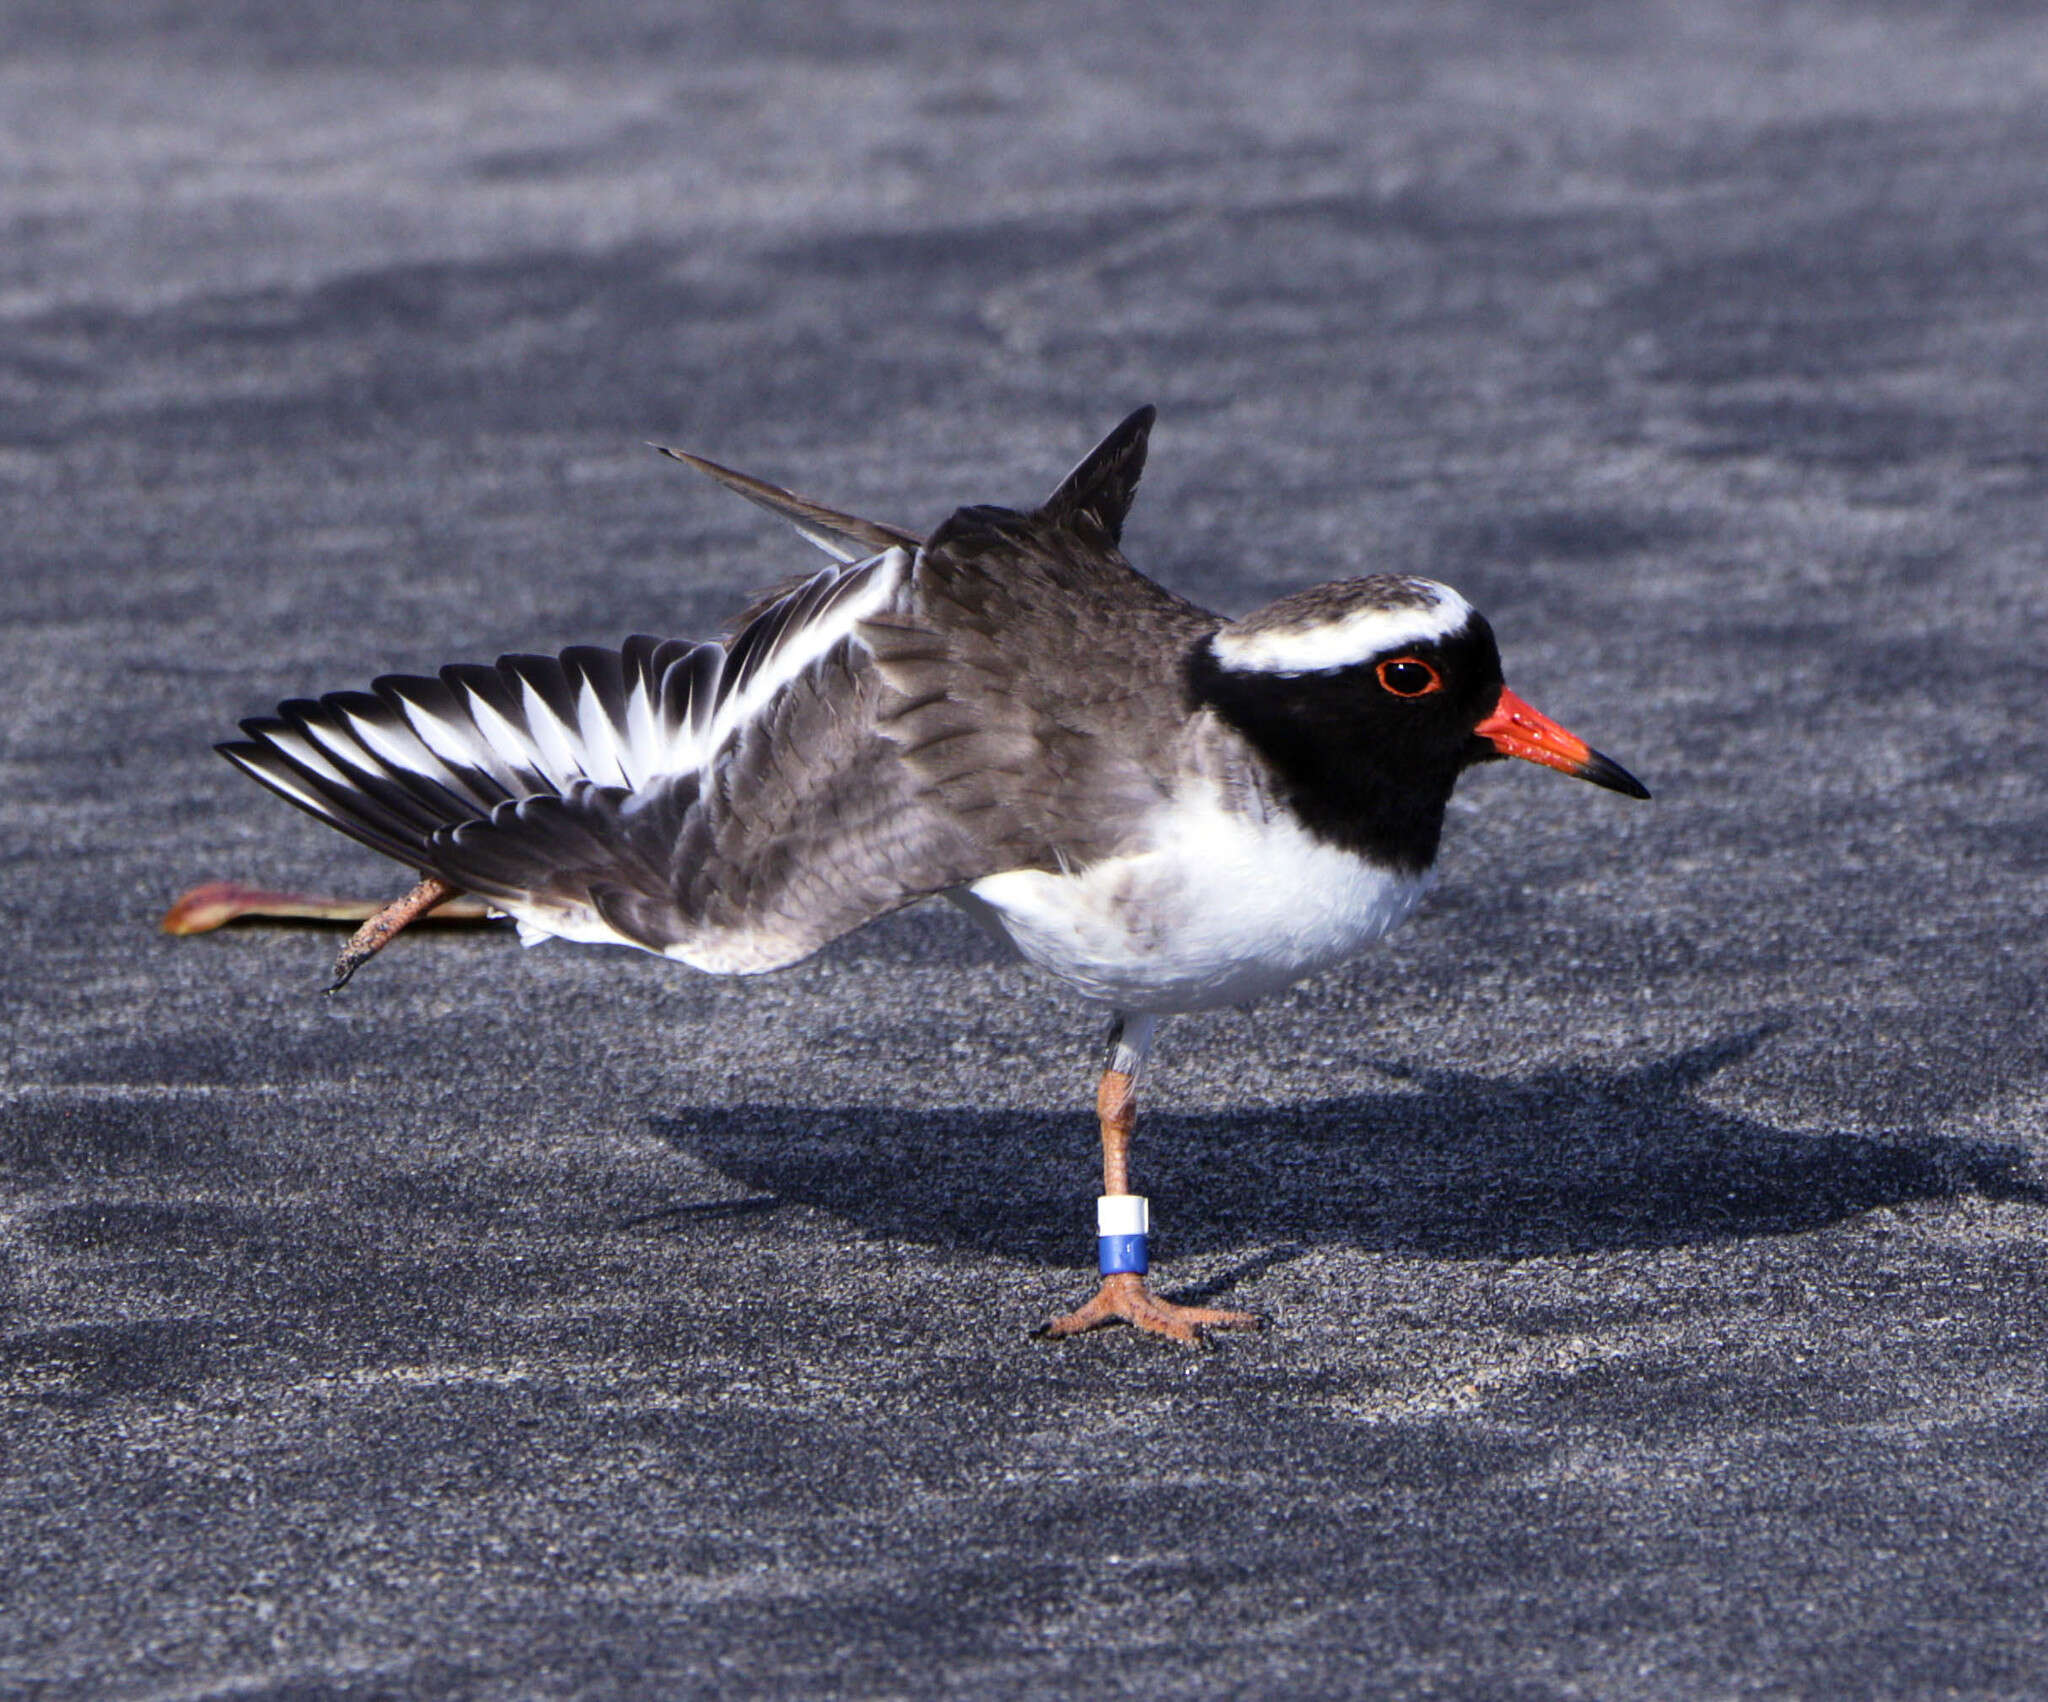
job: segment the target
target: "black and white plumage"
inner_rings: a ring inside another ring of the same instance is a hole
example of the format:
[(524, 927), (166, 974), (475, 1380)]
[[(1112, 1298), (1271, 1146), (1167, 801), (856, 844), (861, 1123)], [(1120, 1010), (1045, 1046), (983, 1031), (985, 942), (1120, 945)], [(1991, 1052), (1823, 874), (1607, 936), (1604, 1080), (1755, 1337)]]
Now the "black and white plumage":
[(931, 894), (950, 896), (1034, 962), (1119, 1012), (1122, 1075), (1133, 1075), (1157, 1016), (1254, 998), (1347, 957), (1405, 916), (1427, 883), (1450, 790), (1465, 766), (1500, 755), (1524, 756), (1639, 796), (1637, 782), (1506, 692), (1491, 629), (1453, 590), (1424, 580), (1383, 576), (1321, 586), (1230, 622), (1161, 588), (1130, 567), (1118, 547), (1153, 422), (1150, 408), (1129, 417), (1033, 512), (964, 507), (921, 541), (697, 459), (678, 456), (794, 523), (833, 563), (758, 600), (726, 643), (651, 639), (388, 678), (250, 721), (222, 754), (274, 791), (375, 849), (517, 917), (525, 936), (637, 945), (713, 973), (787, 966), (858, 926)]

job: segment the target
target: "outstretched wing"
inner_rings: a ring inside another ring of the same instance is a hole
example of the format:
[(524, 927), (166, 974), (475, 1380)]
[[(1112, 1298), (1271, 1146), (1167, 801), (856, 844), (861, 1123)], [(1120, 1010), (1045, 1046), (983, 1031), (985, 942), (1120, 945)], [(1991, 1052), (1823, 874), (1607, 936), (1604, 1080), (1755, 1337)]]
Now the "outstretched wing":
[(641, 946), (714, 972), (779, 968), (890, 909), (1009, 869), (1081, 866), (1127, 849), (1174, 786), (1187, 733), (1182, 667), (1191, 645), (1220, 622), (1136, 573), (1115, 544), (1143, 462), (1150, 410), (1140, 410), (1102, 442), (1035, 513), (963, 508), (912, 555), (906, 535), (693, 461), (787, 519), (835, 556), (882, 538), (889, 546), (762, 599), (729, 642), (689, 644), (636, 636), (617, 651), (588, 648), (376, 680), (371, 690), (287, 703), (220, 750), (258, 781), (370, 847), (501, 905), (531, 933)]
[(855, 631), (864, 619), (904, 607), (911, 597), (911, 557), (894, 549), (853, 566), (828, 568), (757, 615), (726, 646), (634, 638), (618, 651), (587, 648), (375, 681), (371, 690), (283, 704), (277, 716), (243, 723), (246, 739), (219, 748), (252, 777), (365, 844), (497, 902), (535, 933), (640, 946), (713, 971), (753, 971), (783, 966), (886, 911), (989, 872), (986, 851), (927, 793), (878, 724), (888, 691)]

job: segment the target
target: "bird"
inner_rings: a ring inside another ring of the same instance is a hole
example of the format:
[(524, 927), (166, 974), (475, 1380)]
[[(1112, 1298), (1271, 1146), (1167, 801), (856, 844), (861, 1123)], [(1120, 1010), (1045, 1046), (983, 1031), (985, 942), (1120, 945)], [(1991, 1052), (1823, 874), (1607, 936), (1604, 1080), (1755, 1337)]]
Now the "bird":
[(1157, 410), (1128, 415), (1033, 509), (961, 506), (926, 535), (867, 520), (681, 450), (661, 450), (787, 521), (830, 561), (761, 594), (718, 640), (630, 637), (622, 644), (464, 664), (283, 704), (216, 749), (266, 788), (420, 876), (343, 948), (335, 988), (411, 921), (458, 896), (514, 918), (522, 938), (633, 946), (708, 973), (747, 976), (791, 966), (851, 931), (929, 896), (951, 900), (1013, 952), (1109, 1012), (1095, 1107), (1102, 1153), (1097, 1292), (1039, 1332), (1058, 1339), (1117, 1322), (1184, 1343), (1262, 1322), (1252, 1312), (1171, 1302), (1150, 1284), (1150, 1201), (1129, 1186), (1139, 1079), (1164, 1017), (1253, 1001), (1349, 959), (1408, 917), (1430, 884), (1452, 788), (1476, 764), (1514, 757), (1641, 799), (1642, 782), (1509, 690), (1490, 623), (1449, 585), (1408, 574), (1376, 573), (1300, 589), (1234, 619), (1196, 605), (1133, 568), (1121, 547)]

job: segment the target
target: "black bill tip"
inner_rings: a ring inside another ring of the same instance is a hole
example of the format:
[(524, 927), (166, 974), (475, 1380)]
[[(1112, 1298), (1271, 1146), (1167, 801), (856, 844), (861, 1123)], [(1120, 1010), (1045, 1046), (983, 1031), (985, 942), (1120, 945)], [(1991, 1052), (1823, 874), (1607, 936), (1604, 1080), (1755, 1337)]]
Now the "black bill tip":
[(1579, 777), (1597, 785), (1635, 799), (1649, 800), (1652, 794), (1642, 783), (1620, 765), (1597, 751), (1590, 751), (1586, 759), (1572, 771)]

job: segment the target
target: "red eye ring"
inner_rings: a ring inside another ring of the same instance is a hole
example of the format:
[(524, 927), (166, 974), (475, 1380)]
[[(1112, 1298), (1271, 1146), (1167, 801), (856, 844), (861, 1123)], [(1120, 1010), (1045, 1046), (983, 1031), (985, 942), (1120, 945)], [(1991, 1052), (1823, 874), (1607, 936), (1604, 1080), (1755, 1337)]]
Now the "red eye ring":
[(1414, 657), (1398, 657), (1380, 663), (1375, 672), (1382, 687), (1392, 695), (1403, 698), (1418, 698), (1444, 689), (1442, 675), (1433, 665)]

